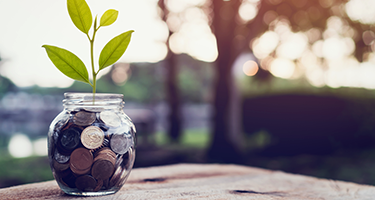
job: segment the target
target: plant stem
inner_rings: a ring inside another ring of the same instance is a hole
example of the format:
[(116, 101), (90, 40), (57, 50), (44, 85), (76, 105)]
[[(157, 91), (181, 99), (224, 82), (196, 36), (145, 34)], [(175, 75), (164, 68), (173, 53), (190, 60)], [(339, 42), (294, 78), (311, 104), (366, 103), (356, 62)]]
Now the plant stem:
[(93, 74), (93, 87), (92, 85), (93, 89), (93, 104), (95, 104), (95, 100), (96, 86), (96, 75), (98, 74), (94, 73)]
[(96, 86), (96, 79), (97, 73), (95, 72), (94, 61), (94, 42), (96, 33), (99, 28), (94, 27), (93, 35), (91, 39), (90, 38), (88, 35), (90, 41), (90, 45), (91, 59), (92, 72), (93, 78), (93, 82), (92, 86), (93, 90), (92, 89), (93, 97), (93, 104), (95, 104), (95, 100)]

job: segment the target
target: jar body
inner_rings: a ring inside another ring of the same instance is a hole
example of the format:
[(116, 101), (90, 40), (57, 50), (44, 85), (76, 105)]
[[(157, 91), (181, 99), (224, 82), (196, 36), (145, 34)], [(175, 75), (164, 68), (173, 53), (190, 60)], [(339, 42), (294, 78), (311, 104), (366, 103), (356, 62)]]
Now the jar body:
[(86, 196), (94, 196), (110, 194), (117, 192), (123, 185), (128, 177), (133, 166), (135, 158), (135, 127), (131, 120), (123, 111), (123, 96), (119, 94), (95, 94), (95, 98), (92, 93), (65, 93), (64, 105), (64, 109), (52, 122), (49, 128), (48, 139), (48, 154), (50, 166), (53, 174), (60, 188), (66, 193), (71, 195)]

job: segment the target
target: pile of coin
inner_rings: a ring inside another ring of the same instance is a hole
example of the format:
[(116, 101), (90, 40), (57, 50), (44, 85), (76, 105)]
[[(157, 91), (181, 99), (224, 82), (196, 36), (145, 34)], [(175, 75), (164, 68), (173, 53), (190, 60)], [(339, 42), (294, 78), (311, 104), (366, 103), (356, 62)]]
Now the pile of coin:
[(134, 125), (124, 122), (116, 112), (111, 110), (106, 110), (99, 112), (92, 112), (85, 110), (80, 110), (68, 113), (68, 118), (61, 118), (57, 123), (53, 131), (52, 142), (49, 144), (53, 145), (51, 156), (51, 166), (55, 177), (60, 186), (66, 187), (84, 192), (94, 192), (102, 190), (107, 190), (113, 187), (118, 187), (125, 179), (124, 173), (131, 168), (134, 161)]

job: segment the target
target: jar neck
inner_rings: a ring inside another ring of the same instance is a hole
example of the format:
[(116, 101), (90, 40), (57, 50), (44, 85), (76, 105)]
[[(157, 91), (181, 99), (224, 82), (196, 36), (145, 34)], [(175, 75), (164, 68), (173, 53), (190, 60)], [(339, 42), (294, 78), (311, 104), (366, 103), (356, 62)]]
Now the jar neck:
[(124, 105), (123, 96), (122, 94), (99, 93), (96, 93), (95, 96), (91, 93), (64, 93), (65, 100), (64, 98), (63, 103), (63, 105), (66, 110), (73, 110), (82, 108), (84, 109), (91, 110), (96, 111), (94, 110), (115, 109), (122, 109)]

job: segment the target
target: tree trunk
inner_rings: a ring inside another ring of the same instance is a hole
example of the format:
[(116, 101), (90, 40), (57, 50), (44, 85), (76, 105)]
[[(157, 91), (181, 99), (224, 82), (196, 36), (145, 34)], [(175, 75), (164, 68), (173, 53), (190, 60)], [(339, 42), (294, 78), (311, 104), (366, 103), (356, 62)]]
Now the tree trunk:
[(177, 142), (179, 140), (181, 133), (181, 126), (182, 122), (181, 115), (181, 106), (179, 95), (177, 76), (178, 71), (177, 68), (176, 59), (176, 55), (172, 52), (169, 50), (168, 54), (169, 54), (166, 59), (167, 78), (166, 82), (167, 96), (167, 100), (169, 107), (168, 124), (169, 122), (168, 129), (168, 134), (173, 142)]
[(214, 102), (213, 124), (211, 145), (208, 151), (208, 156), (212, 161), (219, 162), (229, 162), (236, 163), (241, 162), (240, 144), (237, 143), (233, 138), (239, 124), (232, 119), (233, 114), (237, 114), (233, 112), (234, 106), (240, 106), (238, 105), (233, 105), (235, 90), (232, 89), (235, 87), (232, 75), (232, 66), (236, 57), (233, 47), (233, 40), (235, 36), (235, 30), (237, 25), (236, 20), (238, 9), (241, 3), (239, 0), (225, 1), (220, 0), (216, 1), (212, 0), (214, 15), (212, 25), (212, 30), (216, 37), (218, 50), (218, 57), (215, 63), (216, 78), (215, 82), (214, 91), (215, 91)]
[[(168, 126), (167, 133), (173, 142), (177, 142), (180, 138), (182, 126), (180, 97), (179, 92), (177, 76), (178, 72), (178, 67), (176, 59), (176, 55), (171, 51), (169, 44), (169, 39), (172, 34), (170, 30), (167, 43), (168, 52), (167, 56), (165, 60), (166, 76), (166, 82), (165, 86), (167, 98), (168, 110), (168, 114), (167, 118)], [(165, 0), (159, 0), (158, 5), (162, 9), (163, 13), (161, 17), (162, 17), (163, 21), (166, 21), (168, 13), (168, 10), (165, 5)]]

